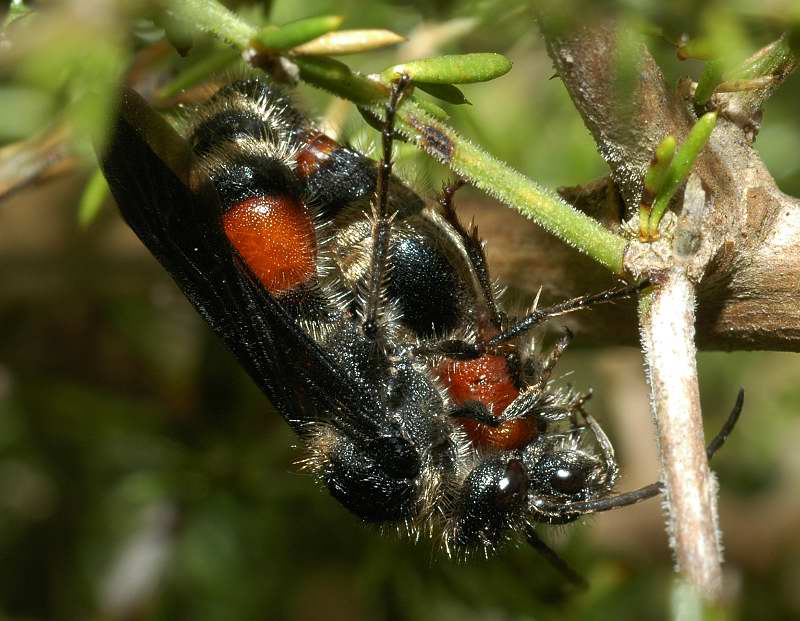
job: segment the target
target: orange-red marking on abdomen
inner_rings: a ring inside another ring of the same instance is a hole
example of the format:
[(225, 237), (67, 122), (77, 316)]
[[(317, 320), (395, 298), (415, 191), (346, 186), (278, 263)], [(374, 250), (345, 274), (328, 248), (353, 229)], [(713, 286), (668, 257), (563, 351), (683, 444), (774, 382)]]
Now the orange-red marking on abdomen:
[(310, 139), (302, 149), (296, 156), (297, 166), (297, 174), (302, 178), (307, 177), (316, 171), (320, 164), (329, 158), (330, 154), (341, 146), (338, 143), (324, 134), (318, 134)]
[[(474, 360), (460, 361), (446, 361), (438, 368), (438, 375), (447, 385), (451, 397), (456, 404), (460, 405), (470, 401), (482, 402), (495, 416), (499, 416), (519, 394), (519, 390), (513, 383), (506, 360), (503, 356), (488, 354)], [(511, 450), (520, 448), (534, 439), (538, 432), (538, 423), (534, 418), (515, 419), (494, 427), (466, 418), (458, 419), (475, 446), (485, 448), (492, 448), (500, 450)]]
[(258, 196), (241, 201), (229, 209), (222, 218), (225, 234), (255, 275), (271, 293), (278, 293), (292, 289), (311, 278), (315, 272), (316, 260), (316, 242), (314, 224), (308, 209), (300, 200), (289, 196)]

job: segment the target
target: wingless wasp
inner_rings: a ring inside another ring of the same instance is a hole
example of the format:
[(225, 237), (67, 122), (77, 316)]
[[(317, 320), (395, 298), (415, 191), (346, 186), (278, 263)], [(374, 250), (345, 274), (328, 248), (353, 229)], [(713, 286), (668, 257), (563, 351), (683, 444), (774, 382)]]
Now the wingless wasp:
[[(569, 569), (537, 538), (535, 523), (569, 523), (581, 515), (633, 503), (660, 493), (659, 483), (624, 495), (611, 495), (619, 473), (612, 445), (595, 420), (583, 410), (584, 396), (551, 380), (551, 371), (571, 338), (565, 333), (546, 356), (534, 352), (531, 329), (554, 316), (631, 295), (638, 287), (627, 286), (533, 310), (521, 318), (509, 317), (499, 304), (476, 229), (463, 227), (456, 216), (450, 187), (438, 204), (427, 203), (392, 175), (393, 118), (409, 83), (401, 77), (386, 104), (380, 163), (322, 134), (295, 107), (285, 92), (263, 77), (247, 77), (224, 86), (184, 115), (180, 134), (132, 90), (123, 91), (121, 108), (101, 163), (122, 215), (302, 440), (306, 453), (302, 463), (318, 476), (334, 497), (363, 521), (440, 538), (446, 552), (461, 556), (475, 550), (485, 554), (519, 533), (569, 575)], [(738, 414), (741, 398), (730, 421), (709, 450), (716, 450)]]

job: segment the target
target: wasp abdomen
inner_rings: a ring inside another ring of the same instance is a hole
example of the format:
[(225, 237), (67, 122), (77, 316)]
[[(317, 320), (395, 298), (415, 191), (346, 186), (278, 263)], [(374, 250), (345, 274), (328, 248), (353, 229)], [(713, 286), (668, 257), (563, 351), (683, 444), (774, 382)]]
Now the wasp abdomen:
[(413, 478), (398, 477), (392, 476), (383, 469), (373, 457), (359, 450), (349, 438), (342, 436), (329, 454), (322, 474), (330, 493), (346, 507), (366, 522), (375, 523), (392, 522), (409, 518), (413, 513), (415, 482)]
[(278, 159), (258, 154), (238, 153), (235, 159), (217, 163), (209, 156), (209, 175), (220, 196), (223, 209), (222, 222), (226, 236), (242, 257), (250, 269), (271, 293), (278, 293), (297, 287), (312, 278), (316, 272), (317, 243), (313, 215), (303, 200), (301, 189), (294, 174), (286, 164)]
[(441, 251), (430, 239), (415, 235), (398, 235), (391, 248), (392, 269), (386, 290), (392, 299), (397, 300), (402, 314), (402, 322), (416, 333), (425, 337), (447, 333), (457, 328), (463, 320), (463, 301), (466, 294), (462, 279)]
[(313, 214), (305, 203), (303, 187), (291, 166), (291, 146), (286, 144), (283, 116), (290, 114), (287, 100), (273, 89), (260, 84), (246, 81), (224, 88), (200, 109), (199, 120), (190, 132), (189, 140), (202, 168), (219, 194), (222, 207), (222, 225), (226, 236), (253, 273), (271, 293), (278, 294), (297, 288), (312, 279), (316, 273), (317, 245)]
[(249, 198), (232, 205), (223, 216), (225, 234), (255, 275), (271, 293), (279, 293), (296, 287), (308, 281), (316, 272), (315, 234), (312, 220), (305, 205), (292, 196), (282, 195), (267, 195)]

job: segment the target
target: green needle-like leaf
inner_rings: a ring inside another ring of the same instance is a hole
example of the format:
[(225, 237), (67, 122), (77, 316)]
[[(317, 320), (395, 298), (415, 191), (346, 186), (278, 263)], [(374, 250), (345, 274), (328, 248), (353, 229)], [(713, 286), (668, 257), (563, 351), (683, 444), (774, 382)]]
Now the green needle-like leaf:
[(79, 203), (78, 212), (78, 222), (80, 227), (84, 229), (88, 227), (96, 218), (103, 204), (108, 196), (110, 196), (110, 191), (105, 178), (99, 167), (94, 172), (85, 186)]
[(367, 80), (353, 73), (348, 66), (343, 63), (327, 57), (302, 56), (294, 59), (300, 71), (301, 79), (341, 97), (348, 99), (358, 104), (370, 104), (381, 98), (386, 96), (389, 89), (375, 81)]
[(655, 153), (646, 173), (644, 183), (644, 189), (641, 200), (639, 214), (639, 234), (642, 241), (650, 240), (650, 222), (652, 203), (667, 179), (676, 148), (676, 141), (673, 135), (668, 135), (661, 142), (656, 149)]
[(343, 20), (343, 16), (329, 15), (298, 20), (279, 27), (275, 26), (268, 26), (254, 36), (252, 42), (253, 46), (276, 51), (289, 49), (317, 38), (339, 28)]
[(712, 60), (706, 63), (703, 73), (697, 85), (694, 98), (696, 105), (703, 105), (708, 101), (718, 85), (723, 81), (724, 66), (721, 62)]
[(656, 236), (661, 219), (667, 208), (670, 201), (681, 184), (687, 177), (695, 160), (705, 146), (717, 122), (717, 116), (716, 112), (710, 112), (701, 117), (691, 129), (685, 141), (674, 157), (663, 185), (654, 202), (650, 218), (649, 231), (651, 238)]
[(512, 66), (511, 61), (501, 54), (491, 53), (475, 53), (471, 54), (449, 55), (414, 61), (393, 66), (383, 71), (381, 76), (388, 81), (393, 81), (406, 74), (414, 82), (438, 84), (453, 84), (481, 82), (491, 80), (501, 76), (508, 72)]
[(441, 100), (456, 105), (471, 104), (464, 95), (462, 91), (456, 87), (450, 84), (442, 84), (418, 83), (417, 88)]
[(382, 29), (361, 29), (330, 32), (292, 49), (295, 54), (304, 55), (340, 55), (361, 53), (399, 44), (405, 41), (404, 37), (390, 30)]
[(657, 148), (652, 162), (647, 171), (644, 184), (646, 191), (653, 196), (657, 195), (666, 180), (670, 165), (672, 163), (676, 148), (676, 141), (674, 136), (668, 135), (662, 141)]

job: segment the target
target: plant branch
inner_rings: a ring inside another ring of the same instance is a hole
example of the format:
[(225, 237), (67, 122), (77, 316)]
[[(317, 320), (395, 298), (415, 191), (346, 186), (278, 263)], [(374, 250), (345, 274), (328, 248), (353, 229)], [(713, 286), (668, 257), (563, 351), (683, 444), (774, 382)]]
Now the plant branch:
[[(696, 362), (695, 330), (698, 282), (707, 285), (719, 277), (729, 284), (749, 271), (763, 273), (763, 263), (798, 268), (798, 260), (782, 252), (787, 238), (800, 242), (799, 211), (784, 209), (785, 201), (744, 136), (745, 123), (724, 122), (691, 168), (693, 173), (684, 193), (678, 224), (669, 223), (662, 240), (630, 243), (625, 260), (627, 270), (650, 277), (657, 285), (640, 307), (640, 328), (650, 384), (652, 409), (656, 421), (668, 515), (668, 530), (678, 569), (696, 590), (712, 600), (720, 596), (722, 577), (715, 487), (704, 448)], [(693, 105), (667, 86), (660, 71), (644, 45), (610, 21), (588, 27), (580, 25), (569, 28), (545, 15), (539, 19), (553, 63), (596, 141), (631, 217), (640, 203), (644, 176), (654, 152), (665, 136), (686, 137), (695, 120)], [(760, 302), (782, 307), (785, 312), (797, 314), (798, 291), (791, 284), (793, 303), (775, 304), (775, 278), (771, 287), (760, 290)], [(756, 211), (756, 199), (743, 187), (765, 191), (773, 209)], [(754, 261), (754, 253), (771, 244), (772, 258)], [(663, 214), (670, 202), (665, 194), (658, 211)], [(669, 193), (679, 190), (682, 184), (676, 176)], [(731, 299), (729, 291), (718, 291), (725, 304)], [(624, 81), (626, 71), (639, 79)], [(749, 294), (755, 281), (747, 277)]]
[(722, 582), (721, 557), (716, 500), (716, 484), (710, 472), (704, 444), (694, 341), (694, 331), (696, 298), (693, 285), (682, 270), (676, 269), (669, 273), (664, 281), (642, 302), (641, 327), (651, 393), (651, 406), (657, 427), (666, 505), (668, 509), (668, 530), (678, 569), (702, 594), (711, 599), (719, 597)]
[(258, 34), (258, 30), (216, 0), (172, 0), (169, 4), (168, 11), (176, 20), (196, 29), (216, 36), (230, 43), (241, 50), (247, 49), (254, 37)]
[[(800, 255), (789, 249), (800, 247), (800, 200), (783, 194), (748, 141), (748, 132), (741, 122), (722, 111), (715, 130), (693, 167), (707, 193), (709, 206), (699, 234), (712, 260), (698, 277), (698, 346), (707, 349), (770, 349), (800, 352)], [(611, 170), (611, 178), (620, 193), (628, 218), (638, 211), (643, 178), (657, 146), (666, 135), (674, 135), (681, 144), (696, 120), (692, 103), (666, 84), (658, 67), (642, 42), (619, 34), (618, 25), (610, 21), (565, 30), (562, 24), (544, 14), (539, 21), (553, 63)], [(780, 76), (771, 88), (797, 67), (783, 40), (760, 51), (746, 64), (751, 74)], [(634, 62), (635, 88), (619, 88), (617, 40), (624, 37), (626, 57)], [(614, 192), (596, 184), (574, 200), (588, 210)], [(636, 269), (634, 263), (656, 250), (642, 247), (635, 241), (629, 245), (626, 267)], [(670, 207), (679, 212), (684, 192), (679, 188)], [(540, 258), (534, 246), (538, 240), (530, 241), (529, 259)], [(733, 99), (750, 99), (752, 93), (723, 94)], [(523, 293), (535, 295), (536, 287), (523, 283)], [(526, 276), (511, 274), (510, 284), (520, 286), (520, 279)], [(565, 293), (577, 291), (564, 281)]]
[(622, 259), (626, 244), (624, 238), (611, 232), (594, 219), (588, 217), (569, 205), (554, 193), (542, 187), (502, 162), (484, 152), (468, 140), (460, 136), (451, 128), (420, 109), (409, 101), (398, 115), (398, 129), (414, 141), (417, 146), (483, 191), (520, 212), (566, 243), (591, 257), (614, 273), (622, 273)]
[[(539, 24), (556, 71), (566, 87), (576, 107), (594, 138), (601, 155), (610, 166), (613, 178), (621, 193), (631, 215), (638, 208), (644, 174), (657, 147), (665, 136), (672, 135), (682, 142), (693, 122), (685, 113), (685, 105), (667, 85), (659, 68), (641, 40), (627, 29), (617, 28), (616, 22), (608, 21), (568, 29), (558, 20), (546, 15), (539, 15)], [(622, 62), (629, 65), (626, 73), (620, 70)]]

